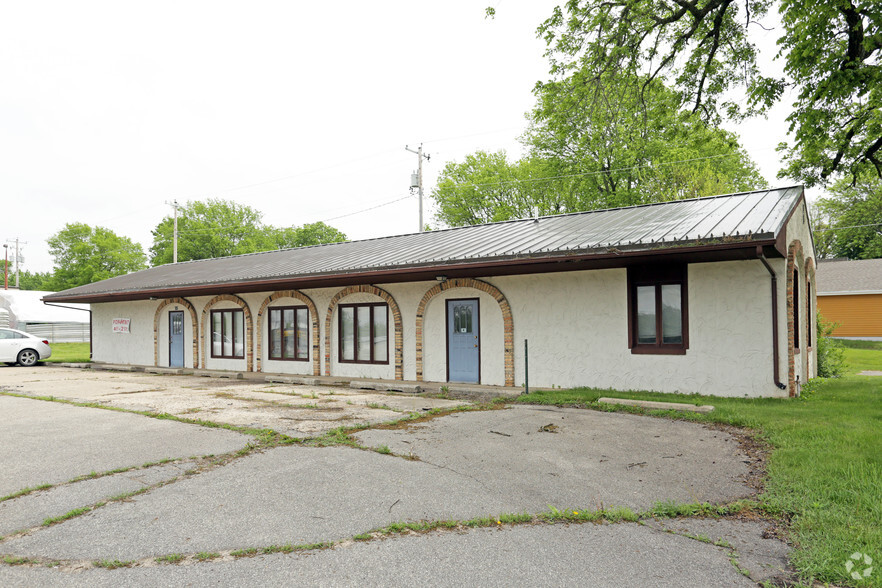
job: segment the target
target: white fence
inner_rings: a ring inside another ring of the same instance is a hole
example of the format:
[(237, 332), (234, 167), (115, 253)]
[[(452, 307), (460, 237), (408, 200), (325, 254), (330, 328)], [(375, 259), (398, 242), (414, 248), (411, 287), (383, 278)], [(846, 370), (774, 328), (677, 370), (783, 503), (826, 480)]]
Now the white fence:
[(19, 326), (20, 329), (38, 337), (48, 339), (50, 343), (73, 342), (89, 342), (89, 323), (25, 323)]

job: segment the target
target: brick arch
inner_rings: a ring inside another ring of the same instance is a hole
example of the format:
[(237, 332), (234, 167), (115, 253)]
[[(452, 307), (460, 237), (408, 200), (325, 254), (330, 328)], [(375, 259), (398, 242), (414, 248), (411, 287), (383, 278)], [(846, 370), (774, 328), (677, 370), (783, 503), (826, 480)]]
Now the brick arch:
[(253, 326), (250, 308), (244, 300), (237, 296), (229, 294), (221, 294), (211, 299), (205, 306), (202, 311), (201, 320), (202, 327), (199, 334), (202, 362), (203, 368), (206, 364), (204, 339), (205, 335), (206, 316), (213, 305), (223, 301), (229, 301), (235, 303), (243, 309), (246, 337), (245, 343), (246, 347), (246, 361), (247, 367), (246, 371), (253, 372)]
[(330, 301), (326, 318), (324, 343), (325, 347), (325, 374), (331, 376), (331, 347), (330, 338), (333, 313), (339, 301), (346, 296), (358, 293), (368, 293), (378, 296), (387, 302), (392, 313), (394, 321), (395, 378), (397, 380), (403, 380), (403, 341), (402, 318), (398, 304), (389, 292), (371, 285), (359, 285), (347, 287), (339, 291)]
[(506, 386), (514, 386), (514, 351), (513, 322), (511, 308), (507, 300), (498, 288), (486, 282), (469, 278), (458, 278), (445, 281), (435, 285), (425, 293), (418, 307), (416, 315), (416, 376), (418, 381), (423, 381), (423, 355), (424, 337), (423, 333), (425, 309), (429, 301), (442, 292), (454, 288), (472, 288), (487, 293), (496, 300), (502, 313), (504, 326), (504, 373)]
[(313, 375), (320, 376), (321, 374), (320, 364), (321, 360), (320, 356), (319, 327), (317, 311), (315, 304), (308, 296), (297, 290), (285, 290), (275, 292), (266, 298), (262, 304), (257, 315), (257, 371), (261, 372), (262, 356), (263, 326), (263, 316), (269, 304), (274, 301), (283, 298), (295, 298), (305, 303), (310, 314), (312, 344), (311, 348), (313, 368)]
[[(802, 276), (800, 280), (802, 290), (799, 295), (805, 294), (805, 273), (804, 269), (805, 263), (803, 247), (799, 240), (794, 240), (789, 244), (786, 268), (786, 300), (788, 343), (788, 390), (791, 397), (796, 396), (796, 375), (795, 336), (795, 329), (799, 326), (794, 324), (794, 301), (794, 292), (793, 275), (795, 269), (801, 269)], [(803, 372), (800, 382), (805, 383), (805, 375)]]
[(197, 315), (194, 307), (189, 301), (183, 298), (176, 297), (162, 300), (157, 308), (154, 318), (154, 365), (159, 367), (159, 343), (158, 339), (159, 331), (159, 324), (162, 310), (167, 306), (171, 304), (179, 304), (186, 307), (190, 313), (192, 324), (193, 367), (195, 369), (199, 368), (198, 324)]

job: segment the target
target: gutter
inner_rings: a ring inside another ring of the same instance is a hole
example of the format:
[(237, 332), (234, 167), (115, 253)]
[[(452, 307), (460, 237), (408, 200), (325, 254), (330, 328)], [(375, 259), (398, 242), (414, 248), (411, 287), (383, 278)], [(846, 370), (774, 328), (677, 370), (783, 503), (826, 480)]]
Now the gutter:
[(88, 312), (90, 316), (89, 319), (89, 356), (90, 362), (92, 359), (92, 313), (91, 309), (86, 309), (73, 307), (60, 304), (56, 303), (48, 302), (43, 299), (40, 300), (46, 305), (68, 309)]
[(756, 251), (756, 256), (763, 264), (771, 276), (771, 294), (772, 316), (772, 333), (773, 355), (773, 379), (776, 386), (781, 390), (785, 390), (786, 386), (780, 381), (779, 370), (778, 315), (777, 292), (777, 275), (768, 262), (763, 251), (762, 246), (757, 246)]

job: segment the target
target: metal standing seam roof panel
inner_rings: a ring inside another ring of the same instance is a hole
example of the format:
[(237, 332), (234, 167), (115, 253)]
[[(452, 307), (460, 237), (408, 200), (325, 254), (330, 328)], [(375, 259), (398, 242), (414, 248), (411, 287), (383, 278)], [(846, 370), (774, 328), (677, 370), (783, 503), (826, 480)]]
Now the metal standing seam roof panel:
[(510, 221), (357, 241), (170, 264), (140, 271), (46, 296), (47, 300), (80, 296), (253, 281), (335, 276), (391, 269), (424, 268), (461, 263), (531, 257), (553, 259), (566, 257), (575, 252), (584, 254), (601, 253), (611, 246), (629, 246), (632, 251), (657, 249), (660, 244), (693, 241), (698, 245), (712, 232), (714, 237), (769, 233), (777, 234), (802, 193), (802, 186), (586, 212)]

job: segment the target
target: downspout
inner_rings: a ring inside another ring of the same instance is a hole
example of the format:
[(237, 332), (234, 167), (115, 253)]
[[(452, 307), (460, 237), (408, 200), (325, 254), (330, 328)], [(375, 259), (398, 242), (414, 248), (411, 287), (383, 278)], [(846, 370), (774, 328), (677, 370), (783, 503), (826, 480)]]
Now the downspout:
[(89, 313), (89, 355), (90, 362), (92, 359), (92, 313), (91, 309), (87, 309), (68, 306), (60, 304), (43, 301), (45, 305), (69, 309), (73, 310), (84, 311)]
[(768, 271), (771, 277), (771, 293), (772, 315), (772, 333), (773, 355), (773, 379), (776, 386), (781, 390), (785, 390), (786, 386), (780, 381), (779, 374), (779, 355), (778, 332), (778, 316), (777, 293), (777, 275), (768, 262), (764, 254), (762, 246), (757, 246), (756, 251), (757, 257), (763, 264)]

